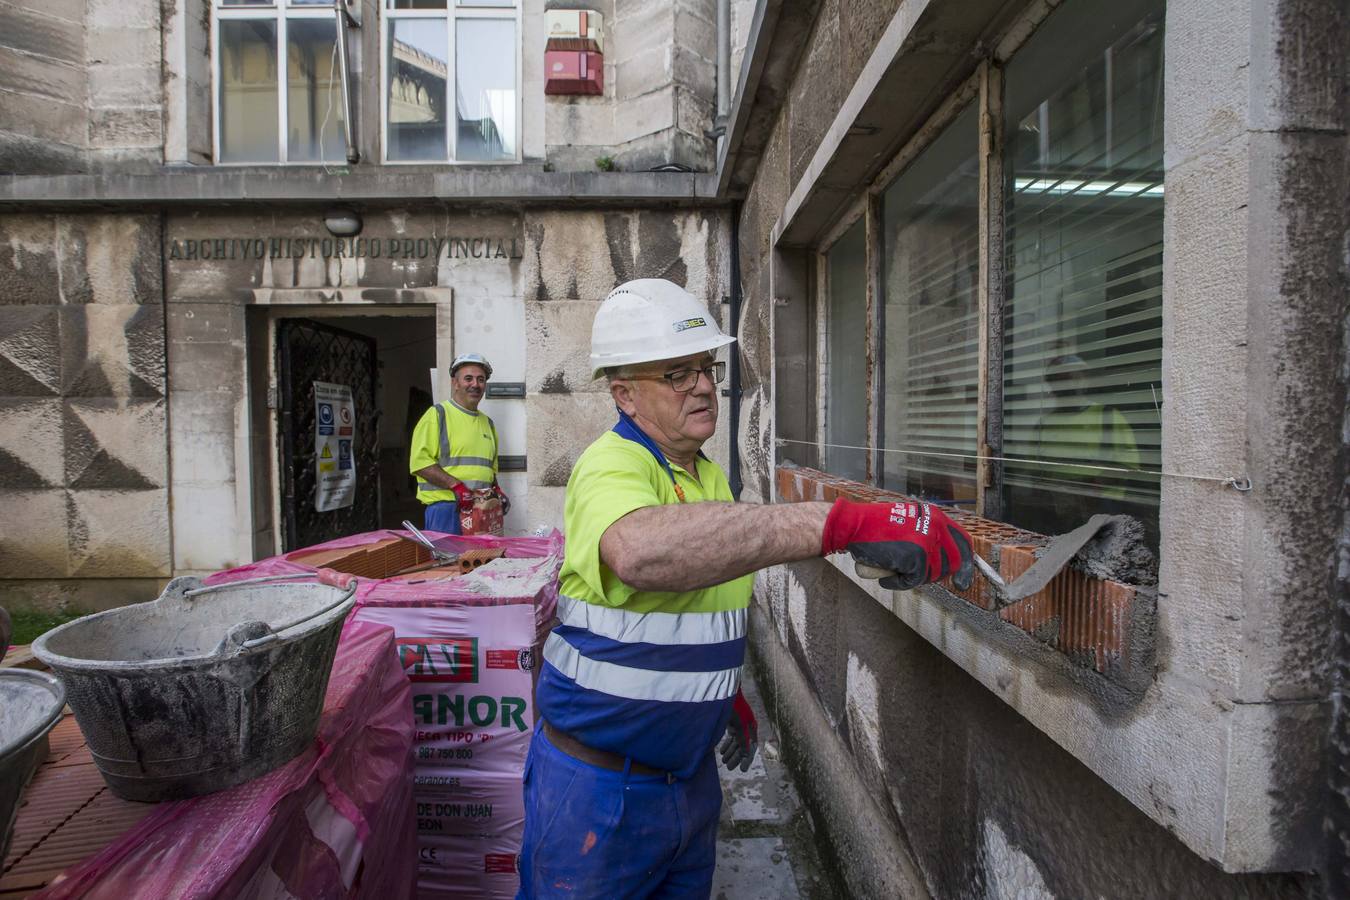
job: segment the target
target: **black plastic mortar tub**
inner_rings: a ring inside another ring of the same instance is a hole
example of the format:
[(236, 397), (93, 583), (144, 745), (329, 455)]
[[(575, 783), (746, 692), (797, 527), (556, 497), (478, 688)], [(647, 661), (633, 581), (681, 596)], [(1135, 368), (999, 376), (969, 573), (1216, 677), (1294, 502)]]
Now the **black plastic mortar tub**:
[(47, 734), (60, 719), (65, 702), (65, 692), (60, 682), (50, 674), (22, 669), (0, 670), (0, 863), (6, 858), (12, 829), (23, 790), (45, 753)]
[(69, 703), (104, 780), (116, 796), (141, 802), (179, 799), (224, 789), (264, 774), (300, 754), (314, 738), (343, 620), (354, 604), (355, 580), (345, 587), (330, 583), (278, 583), (269, 578), (204, 587), (197, 578), (175, 578), (157, 600), (92, 615), (53, 629), (33, 643), (33, 651), (64, 683)]

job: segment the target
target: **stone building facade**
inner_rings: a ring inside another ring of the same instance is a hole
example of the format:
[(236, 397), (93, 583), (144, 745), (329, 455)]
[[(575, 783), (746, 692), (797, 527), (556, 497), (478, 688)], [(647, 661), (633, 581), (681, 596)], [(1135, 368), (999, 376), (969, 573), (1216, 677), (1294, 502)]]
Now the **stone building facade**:
[[(372, 346), (379, 378), (380, 495), (389, 515), (410, 507), (396, 459), (409, 412), (458, 351), (486, 352), (509, 391), (486, 401), (501, 430), (514, 532), (560, 523), (564, 485), (578, 452), (612, 420), (611, 403), (586, 366), (591, 319), (604, 294), (626, 278), (660, 275), (687, 285), (740, 340), (713, 455), (752, 502), (915, 495), (950, 505), (1007, 575), (1027, 565), (1043, 539), (1094, 512), (1128, 512), (1144, 524), (1135, 569), (1069, 572), (1046, 595), (994, 612), (987, 590), (884, 592), (839, 557), (769, 569), (758, 578), (751, 629), (754, 664), (822, 841), (855, 897), (1336, 896), (1345, 889), (1346, 720), (1340, 711), (1350, 524), (1346, 486), (1346, 7), (1326, 0), (735, 0), (729, 3), (728, 115), (717, 116), (715, 0), (532, 0), (440, 13), (442, 25), (365, 0), (347, 31), (352, 100), (333, 99), (336, 44), (273, 59), (278, 129), (261, 143), (296, 162), (224, 161), (239, 145), (222, 86), (258, 92), (256, 45), (332, 21), (304, 3), (251, 11), (194, 2), (0, 1), (0, 529), (0, 603), (92, 609), (149, 597), (169, 576), (232, 566), (287, 547), (284, 332), (299, 320)], [(463, 17), (512, 23), (516, 72), (445, 122), (446, 160), (400, 159), (448, 109), (417, 78), (456, 71), (449, 33)], [(569, 6), (603, 15), (604, 93), (590, 97), (545, 94), (546, 12)], [(390, 105), (390, 67), (419, 64)], [(360, 233), (340, 235), (327, 222), (355, 214)], [(324, 88), (318, 103), (283, 78)], [(456, 146), (500, 159), (452, 159)]]
[[(1027, 567), (1042, 534), (1066, 531), (1094, 512), (1128, 512), (1144, 520), (1159, 569), (1100, 579), (1072, 570), (1036, 597), (994, 613), (988, 592), (889, 592), (857, 576), (845, 555), (761, 573), (750, 630), (757, 666), (828, 844), (855, 896), (1019, 897), (1331, 897), (1344, 890), (1344, 771), (1326, 749), (1343, 746), (1336, 597), (1345, 598), (1347, 124), (1344, 3), (1264, 2), (1020, 3), (824, 0), (807, 26), (796, 4), (771, 4), (747, 51), (752, 109), (736, 108), (741, 133), (719, 174), (736, 197), (741, 307), (743, 499), (775, 501), (920, 495), (958, 511), (984, 553), (1011, 575)], [(1079, 442), (1076, 465), (1044, 433), (1093, 402), (1086, 427), (1061, 428), (1060, 445)], [(1082, 378), (1073, 407), (1063, 405), (1065, 375)], [(1063, 506), (1037, 507), (1040, 498), (1071, 494)]]
[[(149, 596), (172, 574), (212, 571), (295, 546), (288, 480), (280, 334), (288, 321), (307, 321), (376, 342), (379, 493), (384, 525), (419, 513), (405, 469), (408, 425), (438, 389), (429, 373), (470, 349), (487, 355), (505, 392), (485, 401), (502, 437), (503, 485), (514, 501), (507, 528), (516, 534), (561, 521), (562, 490), (573, 459), (613, 416), (585, 366), (593, 310), (618, 281), (648, 275), (668, 276), (710, 300), (719, 318), (728, 291), (727, 208), (713, 197), (716, 14), (714, 2), (499, 3), (398, 16), (399, 4), (356, 3), (338, 48), (335, 12), (294, 0), (260, 9), (201, 0), (161, 10), (159, 3), (9, 4), (2, 10), (0, 156), (7, 194), (0, 220), (4, 319), (0, 504), (7, 519), (32, 523), (0, 537), (4, 598), (10, 605), (94, 609)], [(601, 15), (605, 89), (597, 96), (545, 94), (546, 14), (570, 6)], [(479, 85), (478, 26), (487, 22), (509, 33), (487, 51), (507, 58), (503, 85)], [(324, 225), (335, 209), (360, 221), (359, 233), (341, 236)], [(425, 150), (429, 119), (444, 163), (396, 157)], [(499, 159), (477, 160), (475, 130), (494, 134)], [(336, 89), (339, 51), (349, 58), (351, 100)], [(489, 112), (490, 128), (467, 111), (475, 89)], [(457, 95), (451, 123), (443, 97)]]

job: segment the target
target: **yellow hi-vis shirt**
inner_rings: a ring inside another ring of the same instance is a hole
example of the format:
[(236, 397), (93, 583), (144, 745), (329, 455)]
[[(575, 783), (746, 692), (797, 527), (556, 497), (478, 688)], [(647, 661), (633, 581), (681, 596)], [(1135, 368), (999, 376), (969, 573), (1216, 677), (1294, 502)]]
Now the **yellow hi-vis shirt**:
[[(483, 490), (491, 487), (495, 481), (498, 468), (498, 442), (494, 424), (486, 414), (461, 407), (449, 399), (429, 408), (420, 419), (413, 433), (409, 465), (411, 474), (431, 465), (438, 466), (472, 490)], [(454, 492), (439, 487), (418, 476), (418, 498), (425, 504), (456, 499)]]
[[(752, 574), (716, 586), (688, 592), (640, 592), (623, 583), (600, 560), (599, 540), (609, 526), (630, 512), (643, 507), (681, 503), (671, 478), (647, 449), (610, 431), (595, 441), (578, 457), (567, 486), (564, 511), (565, 559), (560, 574), (560, 590), (568, 596), (589, 603), (625, 609), (637, 613), (658, 611), (663, 613), (706, 612), (747, 608), (753, 585)], [(676, 464), (669, 465), (688, 503), (734, 500), (724, 473), (717, 464), (701, 456), (697, 458), (698, 481)], [(698, 566), (698, 560), (691, 556), (690, 566)]]
[[(536, 695), (539, 713), (555, 728), (592, 747), (610, 751), (687, 779), (705, 763), (724, 731), (739, 686), (753, 576), (748, 575), (706, 588), (680, 592), (639, 591), (625, 584), (600, 560), (599, 539), (613, 522), (641, 507), (680, 504), (676, 483), (688, 503), (734, 500), (724, 474), (713, 461), (697, 458), (698, 481), (673, 463), (669, 475), (646, 446), (612, 431), (601, 436), (577, 460), (567, 487), (564, 514), (566, 540), (557, 607), (560, 622), (547, 639)], [(700, 567), (696, 550), (690, 547), (688, 566)], [(651, 541), (668, 540), (660, 533), (645, 535)]]

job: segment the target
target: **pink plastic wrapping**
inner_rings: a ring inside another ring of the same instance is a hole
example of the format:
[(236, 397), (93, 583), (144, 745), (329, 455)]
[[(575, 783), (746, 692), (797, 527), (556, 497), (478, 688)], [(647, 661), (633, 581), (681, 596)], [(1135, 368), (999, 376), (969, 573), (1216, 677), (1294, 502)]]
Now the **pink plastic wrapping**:
[[(407, 714), (412, 692), (396, 656), (393, 632), (375, 623), (348, 621), (338, 646), (316, 740), (309, 750), (269, 774), (225, 791), (183, 801), (160, 804), (149, 816), (100, 853), (68, 871), (38, 896), (47, 900), (79, 898), (118, 900), (173, 898), (372, 898), (399, 900), (413, 897), (416, 855), (412, 792), (413, 724)], [(246, 578), (236, 569), (218, 580)]]
[[(537, 560), (523, 567), (513, 567), (509, 573), (499, 572), (493, 567), (477, 571), (468, 583), (473, 588), (460, 588), (458, 580), (413, 583), (385, 580), (358, 578), (357, 605), (362, 607), (373, 595), (380, 605), (423, 606), (432, 597), (437, 604), (454, 603), (489, 605), (528, 603), (534, 606), (537, 638), (541, 642), (551, 628), (556, 610), (556, 583), (564, 546), (562, 533), (555, 530), (544, 537), (460, 536), (424, 531), (437, 547), (451, 553), (487, 548), (503, 548), (506, 560)], [(404, 532), (379, 529), (323, 543), (212, 575), (205, 580), (207, 584), (273, 575), (314, 572), (316, 568), (291, 560), (321, 551), (350, 548), (394, 538)], [(533, 580), (536, 573), (543, 575), (544, 587), (521, 594), (518, 584)]]
[(534, 723), (533, 678), (540, 642), (554, 619), (557, 575), (562, 561), (562, 536), (555, 531), (549, 538), (436, 537), (435, 544), (449, 550), (505, 546), (508, 564), (494, 563), (454, 580), (413, 584), (388, 580), (361, 585), (355, 619), (394, 627), (401, 660), (412, 687), (412, 708), (416, 731), (416, 771), (414, 791), (418, 834), (418, 897), (513, 898), (518, 887), (516, 863), (523, 834), (523, 765)]

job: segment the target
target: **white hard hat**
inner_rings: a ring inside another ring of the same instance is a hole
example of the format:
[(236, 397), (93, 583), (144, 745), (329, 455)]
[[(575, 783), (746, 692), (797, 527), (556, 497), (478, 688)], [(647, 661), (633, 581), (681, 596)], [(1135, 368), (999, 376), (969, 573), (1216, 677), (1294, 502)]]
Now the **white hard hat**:
[(609, 294), (598, 311), (593, 326), (590, 359), (594, 377), (598, 378), (608, 368), (678, 358), (719, 348), (734, 342), (735, 338), (723, 333), (705, 305), (691, 293), (666, 279), (638, 279), (621, 284)]
[(470, 364), (477, 365), (483, 368), (488, 378), (492, 377), (492, 367), (482, 355), (477, 353), (464, 353), (455, 358), (450, 367), (450, 373), (453, 377), (459, 367)]

